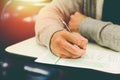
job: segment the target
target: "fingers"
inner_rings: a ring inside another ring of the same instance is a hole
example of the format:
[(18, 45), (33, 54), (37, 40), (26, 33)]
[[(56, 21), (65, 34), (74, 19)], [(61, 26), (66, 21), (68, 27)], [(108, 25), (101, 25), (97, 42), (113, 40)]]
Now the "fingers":
[[(83, 54), (84, 56), (85, 50), (77, 48), (76, 46), (72, 45), (68, 46), (70, 45), (65, 45), (70, 43), (65, 43), (64, 45), (60, 44), (58, 45), (63, 45), (59, 47), (59, 46), (55, 48), (57, 49), (53, 49), (55, 50), (53, 51), (57, 53), (53, 53), (57, 56), (63, 58), (73, 58), (73, 59), (81, 57)], [(64, 46), (64, 47), (63, 48), (63, 46)], [(72, 48), (73, 48), (73, 49), (72, 50)]]
[(69, 52), (63, 48), (59, 48), (59, 50), (55, 51), (59, 53), (55, 54), (57, 56), (63, 58), (75, 58), (73, 59), (78, 58), (82, 55), (79, 56), (77, 55), (74, 55)]
[[(75, 33), (74, 32), (72, 33), (71, 33), (67, 32), (69, 33), (65, 32), (67, 33), (63, 35), (66, 40), (72, 44), (78, 45), (81, 49), (86, 49), (86, 48), (88, 41), (86, 38), (82, 37), (79, 33)], [(72, 35), (72, 36), (71, 37), (71, 35)]]
[(80, 38), (78, 39), (79, 41), (78, 42), (80, 43), (76, 44), (81, 48), (86, 50), (87, 44), (88, 44), (88, 40), (79, 34), (77, 33), (73, 33), (76, 38)]
[(78, 12), (75, 12), (74, 14), (70, 16), (70, 20), (68, 24), (70, 29), (71, 29), (72, 32), (79, 32), (80, 26), (81, 25), (83, 21), (87, 16), (84, 15)]
[(62, 49), (63, 48), (71, 54), (78, 56), (80, 56), (84, 54), (80, 51), (83, 49), (81, 49), (78, 47), (77, 47), (74, 45), (66, 41), (62, 41), (64, 42), (60, 42), (59, 45), (61, 45)]
[[(86, 48), (85, 50), (87, 43), (82, 36), (79, 35), (81, 34), (71, 33), (65, 30), (62, 31), (56, 32), (56, 34), (54, 34), (51, 40), (50, 47), (51, 47), (51, 51), (57, 56), (63, 58), (78, 58), (85, 54)], [(83, 41), (83, 42), (80, 41), (84, 40)], [(82, 38), (77, 38), (80, 37)]]
[(58, 55), (56, 56), (63, 58), (71, 58), (72, 55), (67, 51), (63, 48), (60, 48), (56, 49), (56, 52), (59, 52), (55, 54)]

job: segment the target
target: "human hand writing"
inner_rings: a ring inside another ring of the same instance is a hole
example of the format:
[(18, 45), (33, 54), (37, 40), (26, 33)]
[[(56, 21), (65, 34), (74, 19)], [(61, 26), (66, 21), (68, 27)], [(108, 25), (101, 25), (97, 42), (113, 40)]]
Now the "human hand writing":
[[(85, 54), (86, 48), (88, 41), (86, 38), (82, 37), (79, 33), (73, 32), (69, 32), (66, 30), (60, 30), (62, 31), (58, 31), (54, 33), (51, 39), (50, 47), (52, 52), (54, 52), (52, 53), (59, 57), (64, 58), (78, 58)], [(76, 45), (78, 46), (73, 46)]]
[(78, 12), (76, 12), (76, 13), (70, 16), (70, 20), (68, 24), (69, 27), (71, 31), (76, 32), (78, 32), (80, 27), (81, 22), (88, 16), (86, 16)]

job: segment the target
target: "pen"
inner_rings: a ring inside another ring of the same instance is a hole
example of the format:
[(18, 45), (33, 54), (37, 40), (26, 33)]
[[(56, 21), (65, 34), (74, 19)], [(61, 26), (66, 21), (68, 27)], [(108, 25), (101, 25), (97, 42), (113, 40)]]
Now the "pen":
[[(72, 32), (68, 26), (62, 18), (59, 18), (61, 22), (65, 25), (66, 29), (70, 32)], [(76, 44), (72, 44), (76, 47), (79, 48)]]
[(65, 22), (62, 18), (59, 18), (61, 22), (65, 25), (66, 29), (70, 32), (72, 32)]

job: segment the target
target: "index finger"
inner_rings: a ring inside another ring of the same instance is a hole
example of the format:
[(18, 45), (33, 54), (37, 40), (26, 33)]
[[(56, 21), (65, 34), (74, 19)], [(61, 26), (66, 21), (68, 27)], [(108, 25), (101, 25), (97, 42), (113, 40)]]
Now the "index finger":
[(77, 33), (75, 33), (71, 32), (73, 33), (65, 32), (67, 33), (63, 35), (65, 39), (69, 42), (78, 46), (83, 49), (87, 49), (86, 48), (88, 41), (87, 39), (83, 37), (79, 34)]

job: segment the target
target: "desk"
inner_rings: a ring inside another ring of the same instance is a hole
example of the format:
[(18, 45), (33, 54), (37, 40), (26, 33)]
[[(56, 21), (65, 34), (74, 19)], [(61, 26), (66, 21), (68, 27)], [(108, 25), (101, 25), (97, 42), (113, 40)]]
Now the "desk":
[[(99, 71), (88, 69), (79, 68), (69, 67), (55, 65), (43, 64), (43, 65), (54, 68), (58, 69), (58, 68), (62, 70), (64, 71), (62, 72), (68, 73), (67, 75), (65, 74), (63, 75), (66, 75), (65, 80), (72, 80), (77, 77), (78, 79), (78, 80), (82, 78), (82, 79), (87, 80), (94, 80), (92, 79), (97, 80), (108, 80), (106, 79), (111, 80), (118, 80), (120, 79), (120, 75), (118, 74), (112, 74), (106, 73)], [(36, 38), (31, 38), (29, 39), (28, 39), (24, 41), (18, 43), (10, 46), (5, 49), (7, 53), (8, 52), (11, 54), (22, 56), (32, 57), (33, 58), (37, 58), (37, 57), (42, 55), (39, 53), (45, 53), (42, 51), (46, 48), (42, 47), (40, 47), (35, 41), (34, 39)], [(35, 49), (33, 53), (32, 48), (30, 45), (34, 45), (34, 49)], [(23, 47), (23, 42), (25, 46), (26, 47)], [(27, 46), (27, 50), (23, 50), (26, 49)], [(39, 64), (41, 63), (37, 63), (35, 64)], [(39, 52), (38, 50), (39, 48)], [(17, 46), (19, 47), (16, 47)]]

